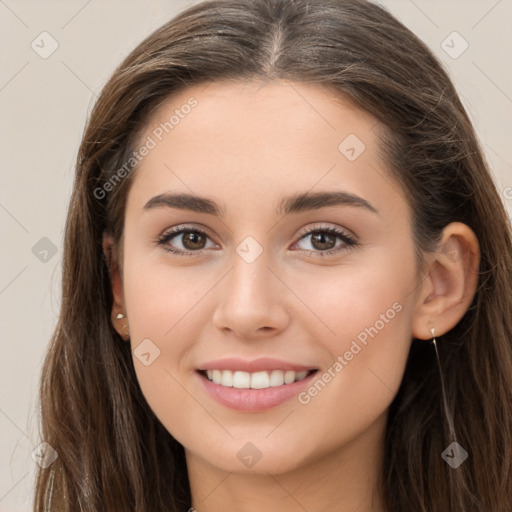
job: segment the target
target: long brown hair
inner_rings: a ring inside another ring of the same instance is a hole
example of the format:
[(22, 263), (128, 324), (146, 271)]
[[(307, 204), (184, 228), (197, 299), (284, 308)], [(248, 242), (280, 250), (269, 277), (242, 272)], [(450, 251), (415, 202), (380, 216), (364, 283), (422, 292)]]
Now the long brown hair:
[(34, 511), (185, 511), (190, 505), (190, 491), (183, 447), (169, 434), (147, 405), (136, 379), (129, 344), (123, 343), (111, 323), (112, 296), (107, 263), (102, 251), (102, 233), (111, 232), (117, 245), (121, 239), (127, 193), (137, 165), (119, 180), (120, 171), (135, 150), (149, 115), (171, 94), (192, 85), (224, 80), (281, 79), (332, 88), (375, 116), (387, 127), (381, 153), (410, 203), (417, 256), (434, 249), (444, 227), (454, 220), (469, 225), (479, 238), (481, 255), (479, 285), (472, 304), (460, 322), (437, 340), (446, 387), (447, 405), (453, 417), (459, 443), (470, 456), (455, 470), (440, 457), (450, 442), (436, 361), (430, 344), (413, 340), (402, 385), (390, 408), (385, 442), (384, 487), (388, 512), (442, 512), (447, 511), (510, 512), (512, 506), (512, 237), (508, 219), (471, 123), (446, 72), (426, 46), (384, 8), (362, 0), (215, 0), (193, 5), (145, 39), (112, 74), (90, 116), (78, 154), (75, 179), (65, 230), (61, 312), (42, 370), (40, 398), (42, 423), (40, 436), (59, 453), (51, 466), (38, 472)]

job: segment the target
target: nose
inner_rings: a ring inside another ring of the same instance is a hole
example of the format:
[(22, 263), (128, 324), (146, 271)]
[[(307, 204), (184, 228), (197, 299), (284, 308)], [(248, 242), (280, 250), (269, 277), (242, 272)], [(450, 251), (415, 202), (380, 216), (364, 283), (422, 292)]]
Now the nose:
[(285, 329), (289, 322), (289, 315), (285, 302), (288, 296), (286, 287), (283, 282), (269, 266), (269, 260), (265, 251), (254, 261), (249, 263), (235, 253), (232, 267), (217, 290), (218, 301), (213, 316), (213, 323), (217, 328), (225, 333), (244, 339), (251, 339), (274, 336), (279, 332)]

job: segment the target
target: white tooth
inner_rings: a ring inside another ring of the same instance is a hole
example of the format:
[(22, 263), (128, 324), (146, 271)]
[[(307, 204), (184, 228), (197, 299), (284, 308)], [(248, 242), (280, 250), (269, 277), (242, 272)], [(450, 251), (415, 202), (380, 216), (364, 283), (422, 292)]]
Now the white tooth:
[(229, 370), (224, 370), (222, 373), (221, 385), (224, 386), (228, 387), (232, 387), (233, 385), (233, 372)]
[(245, 389), (250, 388), (250, 385), (251, 377), (250, 373), (242, 371), (235, 371), (233, 375), (233, 387), (240, 389)]
[(303, 379), (307, 376), (308, 372), (309, 371), (301, 371), (296, 373), (296, 381), (302, 380)]
[(296, 375), (295, 371), (286, 371), (284, 375), (284, 383), (286, 384), (290, 384), (294, 382), (295, 380)]
[(284, 384), (284, 372), (280, 370), (273, 370), (270, 375), (270, 386), (273, 387), (280, 386)]
[(219, 370), (213, 370), (213, 373), (212, 378), (214, 383), (216, 384), (220, 384), (222, 379), (222, 372)]
[(278, 370), (268, 371), (263, 371), (251, 373), (243, 371), (219, 370), (207, 370), (206, 373), (209, 379), (215, 383), (227, 387), (234, 387), (240, 389), (264, 389), (270, 387), (275, 387), (280, 386), (304, 379), (309, 374), (308, 370), (299, 372)]
[(270, 384), (270, 381), (269, 376), (267, 371), (262, 371), (258, 372), (252, 373), (251, 378), (251, 388), (255, 389), (259, 389), (268, 388)]

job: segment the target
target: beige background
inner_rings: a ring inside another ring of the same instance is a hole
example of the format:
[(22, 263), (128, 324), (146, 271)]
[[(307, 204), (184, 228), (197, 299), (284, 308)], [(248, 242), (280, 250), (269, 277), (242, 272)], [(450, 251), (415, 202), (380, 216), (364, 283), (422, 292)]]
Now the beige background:
[[(0, 71), (0, 169), (0, 227), (1, 231), (0, 306), (2, 332), (0, 362), (0, 512), (31, 511), (35, 463), (30, 455), (37, 445), (37, 387), (43, 355), (57, 318), (59, 306), (62, 234), (73, 175), (73, 166), (85, 121), (96, 96), (111, 73), (125, 55), (148, 34), (192, 2), (177, 0), (129, 1), (113, 0), (55, 1), (0, 0), (0, 29), (3, 59)], [(512, 215), (512, 151), (511, 136), (512, 114), (512, 39), (510, 27), (512, 0), (388, 0), (380, 2), (426, 42), (445, 64), (454, 81), (479, 134), (507, 209)], [(52, 39), (59, 45), (55, 52), (45, 59), (40, 54), (51, 49)], [(451, 56), (441, 47), (444, 40), (450, 47)], [(469, 46), (459, 57), (452, 58), (464, 48), (464, 39)], [(455, 31), (462, 37), (450, 35)]]

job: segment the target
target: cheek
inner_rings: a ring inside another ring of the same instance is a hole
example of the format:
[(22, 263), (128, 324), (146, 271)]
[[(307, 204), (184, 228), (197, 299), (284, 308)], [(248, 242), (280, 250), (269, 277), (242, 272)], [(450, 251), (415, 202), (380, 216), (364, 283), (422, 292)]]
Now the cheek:
[[(162, 276), (164, 272), (156, 271), (148, 266), (139, 265), (132, 268), (132, 275), (128, 276), (129, 268), (126, 269), (125, 292), (130, 323), (130, 336), (135, 371), (140, 388), (149, 407), (169, 432), (181, 441), (190, 428), (190, 411), (197, 411), (198, 406), (193, 393), (187, 390), (187, 385), (181, 370), (189, 359), (188, 354), (194, 345), (200, 323), (196, 317), (194, 306), (200, 296), (200, 290), (195, 288), (189, 281), (188, 285), (176, 270), (170, 275)], [(144, 354), (150, 352), (149, 364)], [(184, 413), (176, 414), (176, 410)]]
[(378, 257), (372, 257), (371, 262), (358, 264), (352, 263), (334, 268), (315, 269), (310, 275), (295, 276), (293, 289), (308, 307), (307, 316), (310, 328), (316, 329), (317, 334), (338, 353), (349, 348), (352, 340), (358, 338), (363, 345), (369, 339), (394, 330), (405, 315), (402, 311), (413, 287), (414, 279), (414, 265), (409, 261), (397, 263), (391, 254), (387, 257), (381, 252)]
[(148, 403), (157, 416), (165, 415), (170, 403), (186, 408), (194, 406), (193, 402), (187, 403), (190, 398), (179, 383), (182, 379), (180, 366), (188, 360), (187, 355), (197, 336), (201, 324), (197, 318), (197, 307), (200, 300), (208, 291), (207, 283), (193, 275), (197, 275), (193, 270), (167, 266), (155, 262), (134, 245), (126, 244), (123, 287), (128, 316), (132, 351), (136, 375), (142, 391)]
[(194, 322), (195, 313), (194, 309), (201, 299), (206, 295), (211, 284), (201, 276), (200, 272), (191, 267), (186, 268), (165, 264), (165, 259), (159, 258), (158, 262), (152, 261), (152, 257), (145, 255), (134, 250), (130, 256), (126, 258), (124, 281), (124, 290), (130, 322), (130, 332), (137, 337), (153, 337), (160, 340), (169, 340), (178, 338), (175, 333), (181, 331), (192, 322), (197, 326), (197, 318)]
[(325, 335), (318, 340), (327, 350), (331, 359), (317, 376), (316, 380), (298, 398), (304, 424), (310, 431), (321, 424), (323, 431), (316, 447), (319, 451), (332, 449), (331, 443), (342, 444), (356, 437), (384, 414), (396, 395), (402, 380), (410, 345), (411, 321), (411, 303), (405, 300), (400, 286), (384, 281), (374, 281), (372, 286), (358, 288), (359, 293), (347, 296), (348, 300), (340, 306), (331, 306), (337, 310), (332, 316), (330, 325), (337, 335)]
[[(373, 256), (371, 264), (342, 268), (337, 272), (315, 278), (315, 286), (310, 286), (306, 301), (317, 314), (321, 321), (310, 321), (311, 333), (318, 332), (317, 341), (330, 352), (332, 372), (336, 377), (325, 376), (330, 392), (318, 394), (318, 411), (327, 406), (330, 400), (342, 399), (352, 411), (367, 412), (369, 416), (382, 411), (391, 401), (400, 386), (410, 346), (413, 305), (413, 290), (416, 277), (413, 254), (406, 258), (397, 258), (395, 254), (381, 252), (378, 258)], [(306, 290), (305, 281), (301, 286)], [(323, 389), (321, 383), (317, 387)]]

